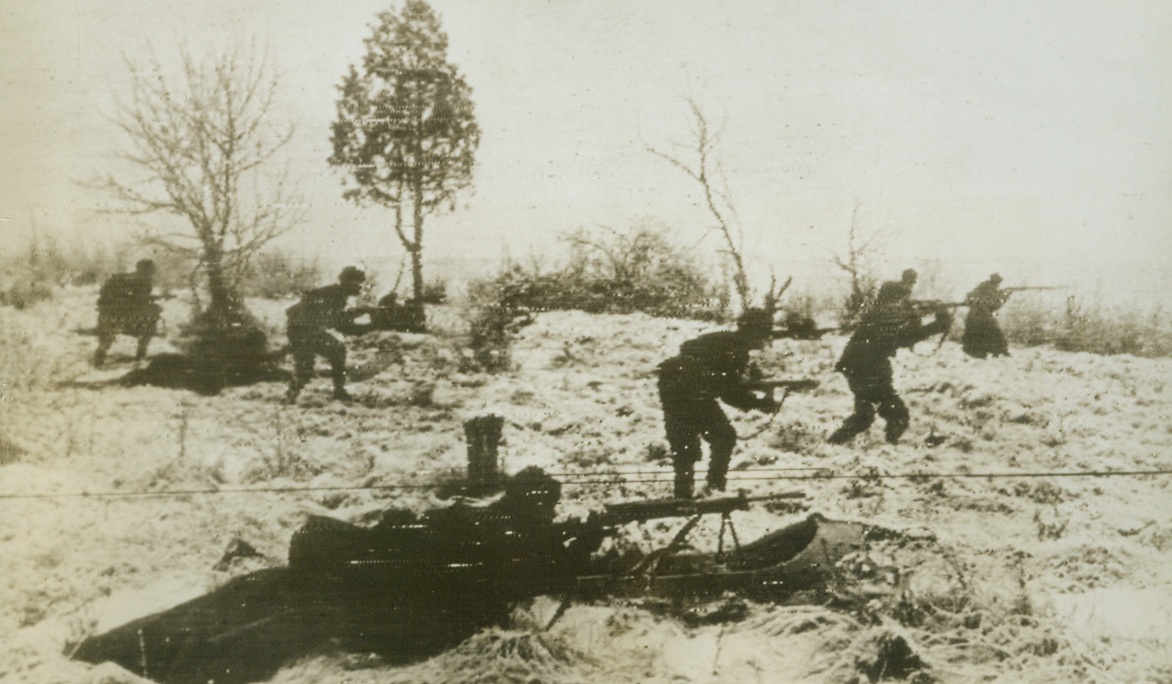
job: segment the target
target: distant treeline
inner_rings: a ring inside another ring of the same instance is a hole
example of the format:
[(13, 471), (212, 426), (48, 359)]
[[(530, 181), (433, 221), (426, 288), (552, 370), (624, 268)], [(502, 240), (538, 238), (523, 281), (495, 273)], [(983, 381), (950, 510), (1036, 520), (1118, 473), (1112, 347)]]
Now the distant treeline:
[[(581, 231), (565, 236), (570, 256), (557, 266), (533, 260), (527, 265), (511, 262), (496, 274), (465, 283), (437, 278), (428, 285), (425, 300), (429, 305), (447, 301), (449, 284), (462, 293), (460, 305), (469, 308), (466, 318), (475, 336), (490, 346), (503, 347), (508, 328), (519, 316), (552, 310), (579, 310), (591, 313), (645, 313), (653, 316), (727, 322), (732, 319), (729, 279), (669, 241), (663, 228), (639, 224), (625, 232), (607, 230)], [(1112, 305), (1075, 296), (1063, 299), (1015, 297), (998, 316), (1009, 342), (1017, 346), (1049, 345), (1064, 351), (1172, 358), (1172, 319), (1161, 306), (1150, 304)], [(52, 298), (60, 287), (97, 285), (114, 273), (131, 269), (144, 250), (131, 244), (117, 249), (100, 246), (67, 245), (50, 238), (34, 240), (25, 250), (0, 257), (0, 305), (21, 309)], [(315, 262), (278, 249), (257, 254), (241, 277), (241, 291), (244, 296), (274, 299), (291, 297), (333, 279)], [(790, 295), (781, 299), (781, 308), (831, 323), (849, 320), (855, 302), (826, 293), (809, 293), (803, 296)], [(194, 264), (170, 252), (150, 253), (159, 266), (158, 288), (167, 293), (189, 290)], [(952, 334), (959, 335), (963, 321), (959, 319)]]

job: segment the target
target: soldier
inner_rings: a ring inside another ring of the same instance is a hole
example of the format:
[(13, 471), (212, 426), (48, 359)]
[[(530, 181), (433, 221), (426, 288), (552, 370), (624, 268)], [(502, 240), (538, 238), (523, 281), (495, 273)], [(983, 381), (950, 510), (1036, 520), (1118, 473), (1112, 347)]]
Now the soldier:
[(342, 401), (350, 401), (351, 397), (345, 388), (345, 372), (346, 350), (344, 345), (326, 329), (333, 329), (343, 333), (355, 334), (363, 330), (354, 323), (354, 318), (362, 314), (362, 310), (348, 310), (346, 306), (348, 298), (359, 295), (365, 276), (364, 272), (352, 266), (342, 269), (337, 283), (312, 290), (306, 293), (298, 303), (287, 309), (287, 333), (290, 351), (294, 361), (294, 372), (286, 397), (288, 403), (294, 403), (300, 391), (313, 375), (315, 355), (320, 355), (330, 362), (334, 387), (333, 398)]
[(911, 347), (917, 342), (950, 329), (951, 315), (946, 308), (935, 311), (935, 321), (926, 325), (922, 324), (921, 315), (911, 300), (911, 289), (916, 280), (915, 271), (905, 271), (900, 282), (887, 282), (881, 287), (874, 303), (864, 314), (835, 367), (836, 371), (843, 373), (854, 396), (854, 413), (828, 438), (831, 444), (844, 444), (871, 426), (876, 412), (886, 420), (885, 435), (889, 443), (896, 444), (910, 422), (908, 409), (894, 389), (891, 359), (900, 347)]
[(737, 330), (709, 333), (683, 343), (679, 354), (659, 364), (658, 389), (663, 409), (666, 434), (672, 453), (675, 474), (674, 495), (678, 498), (692, 497), (695, 464), (701, 457), (701, 437), (710, 444), (710, 461), (706, 481), (710, 490), (724, 491), (729, 463), (738, 436), (718, 403), (718, 399), (738, 409), (774, 412), (780, 407), (771, 395), (759, 396), (748, 384), (750, 351), (764, 348), (771, 338), (772, 320), (768, 313), (760, 309), (751, 309), (739, 317)]
[(151, 338), (155, 335), (162, 308), (153, 301), (152, 293), (156, 268), (152, 260), (144, 259), (137, 262), (135, 273), (120, 273), (112, 276), (102, 285), (97, 303), (98, 317), (97, 329), (98, 345), (92, 360), (95, 367), (101, 367), (104, 363), (107, 352), (118, 334), (126, 334), (137, 338), (136, 364), (144, 359)]
[(1002, 307), (1011, 294), (999, 288), (1003, 278), (995, 273), (977, 286), (967, 296), (965, 302), (970, 308), (965, 320), (965, 327), (962, 339), (962, 351), (973, 357), (983, 359), (989, 356), (1007, 356), (1009, 352), (1006, 340), (994, 314)]

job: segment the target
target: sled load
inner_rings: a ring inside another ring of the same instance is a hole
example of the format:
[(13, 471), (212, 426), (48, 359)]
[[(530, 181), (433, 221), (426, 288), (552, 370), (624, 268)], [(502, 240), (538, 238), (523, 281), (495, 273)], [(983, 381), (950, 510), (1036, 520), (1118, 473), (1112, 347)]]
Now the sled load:
[[(560, 498), (560, 482), (534, 467), (504, 480), (504, 494), (487, 506), (460, 502), (421, 514), (389, 509), (374, 526), (364, 527), (313, 515), (291, 540), (288, 566), (258, 571), (236, 578), (212, 593), (85, 640), (73, 657), (93, 663), (112, 661), (137, 674), (165, 684), (250, 682), (270, 678), (283, 663), (324, 648), (377, 653), (395, 663), (435, 654), (486, 627), (504, 623), (515, 605), (545, 594), (568, 601), (619, 596), (703, 600), (731, 593), (755, 600), (783, 602), (823, 582), (838, 560), (862, 547), (865, 525), (827, 520), (818, 514), (746, 544), (738, 543), (730, 514), (764, 500), (795, 512), (801, 492), (755, 497), (742, 495), (700, 500), (651, 500), (610, 505), (583, 520), (555, 521), (554, 510)], [(687, 519), (671, 543), (650, 553), (598, 554), (603, 542), (626, 523), (668, 518)], [(721, 515), (721, 542), (717, 553), (684, 553), (687, 536), (703, 515)], [(730, 530), (731, 548), (724, 549), (725, 532)]]

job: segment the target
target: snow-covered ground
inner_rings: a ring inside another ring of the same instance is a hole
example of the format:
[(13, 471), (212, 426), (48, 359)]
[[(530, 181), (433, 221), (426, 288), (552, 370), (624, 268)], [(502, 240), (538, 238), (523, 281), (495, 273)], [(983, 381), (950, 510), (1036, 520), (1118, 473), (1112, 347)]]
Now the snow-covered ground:
[[(1025, 349), (989, 362), (968, 359), (950, 342), (934, 354), (928, 342), (896, 358), (896, 380), (914, 421), (902, 444), (886, 445), (878, 425), (849, 446), (828, 446), (824, 438), (851, 409), (850, 394), (831, 367), (846, 338), (831, 336), (819, 342), (777, 341), (758, 360), (768, 375), (818, 378), (819, 389), (790, 396), (776, 418), (730, 411), (743, 440), (734, 454), (730, 485), (757, 494), (801, 489), (812, 512), (918, 533), (878, 543), (843, 565), (824, 605), (750, 605), (743, 619), (699, 626), (648, 603), (628, 600), (575, 605), (546, 631), (556, 601), (520, 606), (511, 625), (490, 629), (427, 661), (397, 667), (360, 654), (314, 655), (281, 670), (274, 682), (859, 682), (891, 641), (901, 636), (925, 665), (911, 682), (1172, 682), (1172, 480), (1166, 475), (1067, 476), (1071, 473), (1166, 470), (1172, 466), (1172, 361)], [(656, 458), (664, 444), (652, 371), (682, 341), (712, 326), (689, 321), (551, 311), (521, 330), (513, 351), (514, 371), (495, 375), (461, 372), (462, 350), (445, 336), (374, 334), (350, 340), (354, 404), (331, 403), (325, 377), (309, 385), (297, 407), (284, 406), (278, 383), (228, 389), (219, 398), (149, 387), (96, 386), (121, 372), (89, 369), (94, 340), (71, 331), (93, 325), (93, 291), (74, 290), (24, 311), (0, 308), (0, 495), (0, 680), (7, 682), (138, 682), (118, 667), (71, 662), (67, 654), (84, 637), (181, 602), (254, 568), (283, 565), (291, 535), (311, 512), (363, 523), (385, 507), (423, 508), (439, 504), (428, 486), (464, 469), (463, 420), (489, 411), (505, 417), (502, 463), (509, 473), (535, 464), (563, 479), (563, 516), (608, 502), (670, 495), (671, 465)], [(742, 541), (795, 521), (799, 516), (759, 509), (733, 514)], [(649, 543), (672, 533), (675, 521), (625, 527), (629, 543)], [(245, 540), (264, 555), (214, 568), (235, 539)], [(277, 330), (284, 302), (255, 302), (252, 307)], [(713, 517), (693, 537), (699, 549), (715, 543), (719, 521)], [(167, 301), (168, 334), (186, 314), (180, 301)], [(436, 309), (437, 329), (457, 328), (455, 308)], [(121, 337), (112, 353), (130, 355), (134, 341)]]

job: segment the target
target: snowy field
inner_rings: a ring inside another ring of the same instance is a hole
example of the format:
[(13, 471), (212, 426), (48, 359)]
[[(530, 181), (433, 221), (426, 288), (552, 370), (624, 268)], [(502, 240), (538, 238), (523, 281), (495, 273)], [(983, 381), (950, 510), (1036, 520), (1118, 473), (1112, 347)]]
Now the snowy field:
[[(951, 341), (934, 353), (930, 342), (896, 357), (896, 385), (912, 411), (912, 426), (901, 445), (885, 445), (878, 425), (849, 446), (829, 446), (824, 439), (852, 409), (845, 381), (831, 370), (846, 338), (831, 335), (822, 341), (777, 341), (758, 358), (767, 375), (820, 379), (818, 390), (790, 396), (776, 418), (729, 411), (743, 439), (734, 455), (729, 487), (754, 495), (801, 489), (812, 512), (908, 532), (925, 544), (878, 543), (844, 563), (819, 604), (784, 606), (750, 603), (742, 618), (700, 626), (648, 602), (627, 600), (575, 605), (547, 631), (553, 599), (518, 607), (511, 624), (484, 630), (448, 652), (405, 666), (358, 654), (314, 654), (284, 667), (273, 683), (428, 682), (866, 682), (886, 676), (873, 665), (894, 637), (905, 640), (924, 667), (900, 677), (913, 682), (1172, 682), (1172, 478), (1145, 473), (1172, 466), (1172, 360), (1066, 353), (1042, 347), (1015, 349), (1009, 359), (970, 360)], [(510, 373), (461, 372), (464, 351), (442, 332), (457, 325), (455, 308), (435, 309), (437, 336), (377, 333), (349, 341), (355, 378), (350, 406), (329, 401), (330, 380), (318, 378), (293, 408), (280, 403), (285, 387), (272, 383), (226, 390), (219, 398), (149, 387), (92, 386), (129, 368), (97, 372), (87, 365), (95, 340), (71, 331), (93, 325), (93, 291), (74, 290), (25, 310), (0, 309), (0, 495), (0, 682), (142, 682), (116, 667), (73, 662), (67, 655), (83, 638), (192, 598), (252, 569), (284, 565), (291, 535), (311, 512), (367, 524), (382, 508), (441, 506), (428, 486), (464, 468), (463, 420), (489, 412), (505, 416), (502, 462), (508, 473), (535, 464), (564, 480), (562, 517), (616, 501), (669, 496), (671, 464), (656, 458), (664, 444), (652, 370), (683, 341), (713, 327), (697, 322), (565, 312), (544, 313), (518, 334)], [(802, 518), (755, 509), (733, 515), (742, 541)], [(624, 527), (628, 544), (669, 538), (677, 520)], [(236, 539), (251, 543), (263, 556), (218, 564)], [(277, 329), (285, 302), (256, 302), (252, 308)], [(181, 301), (167, 301), (168, 336), (187, 313)], [(715, 542), (718, 517), (697, 529), (696, 546)], [(111, 354), (132, 355), (134, 341), (120, 337)], [(155, 340), (151, 354), (168, 350), (167, 340)]]

